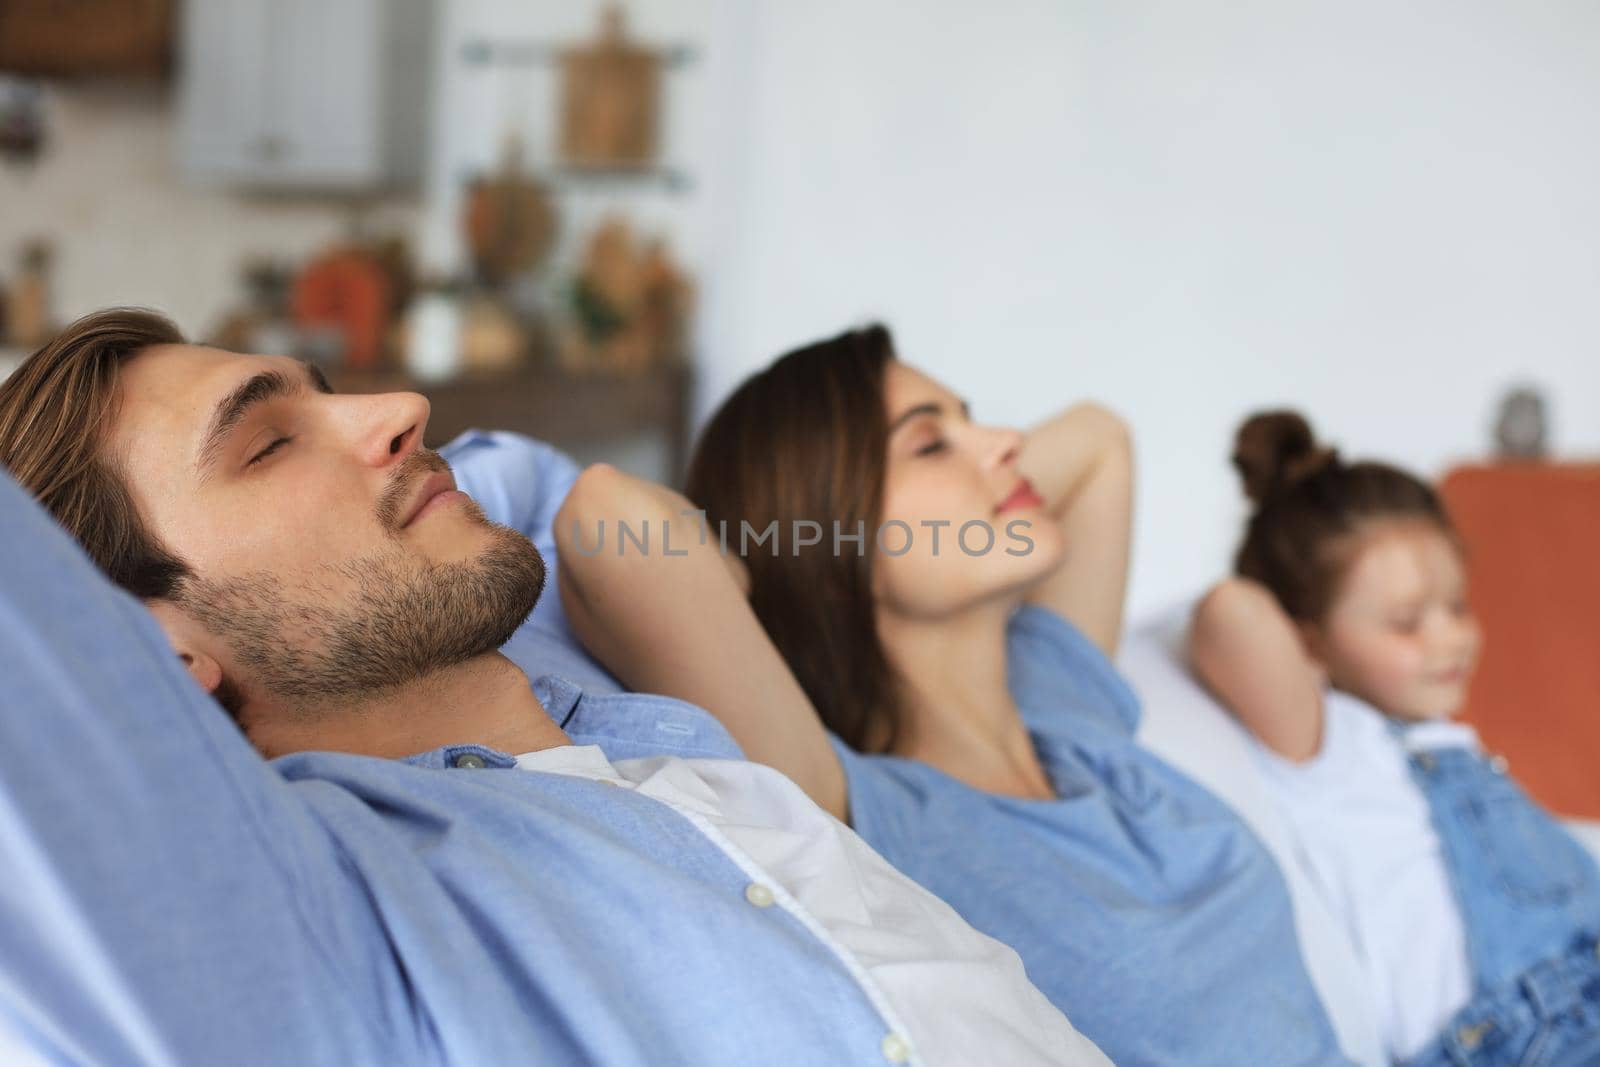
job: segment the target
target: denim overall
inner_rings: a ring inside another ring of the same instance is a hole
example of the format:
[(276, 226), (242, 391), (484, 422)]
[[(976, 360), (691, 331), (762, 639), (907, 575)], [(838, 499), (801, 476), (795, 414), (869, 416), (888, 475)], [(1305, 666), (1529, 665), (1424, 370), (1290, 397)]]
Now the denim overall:
[[(1450, 1021), (1439, 1037), (1405, 1063), (1410, 1067), (1591, 1067), (1600, 1063), (1600, 873), (1592, 857), (1507, 775), (1505, 761), (1462, 746), (1412, 750), (1409, 759), (1413, 779), (1427, 798), (1462, 915), (1473, 974), (1473, 1000)], [(1395, 727), (1404, 745), (1404, 727)]]

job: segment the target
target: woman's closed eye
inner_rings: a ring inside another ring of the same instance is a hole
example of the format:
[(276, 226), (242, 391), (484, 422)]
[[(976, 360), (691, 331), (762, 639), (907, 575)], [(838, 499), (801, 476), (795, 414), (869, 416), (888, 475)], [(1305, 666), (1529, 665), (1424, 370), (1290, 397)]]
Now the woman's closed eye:
[(937, 454), (945, 450), (949, 446), (944, 438), (940, 437), (931, 440), (917, 447), (914, 454), (918, 456), (928, 456)]
[(247, 467), (254, 466), (293, 440), (290, 436), (281, 436), (276, 438), (248, 461)]

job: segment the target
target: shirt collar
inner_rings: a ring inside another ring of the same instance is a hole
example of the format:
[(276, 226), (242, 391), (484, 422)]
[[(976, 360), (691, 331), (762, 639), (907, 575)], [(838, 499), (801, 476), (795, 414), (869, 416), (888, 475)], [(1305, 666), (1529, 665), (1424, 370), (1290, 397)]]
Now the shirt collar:
[[(705, 710), (676, 699), (648, 694), (587, 695), (573, 682), (554, 675), (544, 675), (532, 680), (532, 690), (552, 720), (566, 732), (575, 744), (599, 744), (613, 760), (643, 756), (672, 755), (687, 757), (743, 759), (743, 753), (720, 723)], [(462, 754), (479, 754), (490, 767), (515, 766), (515, 756), (482, 745), (454, 745), (407, 757), (403, 762), (425, 768), (442, 769), (456, 766), (456, 761)]]
[(532, 680), (531, 684), (534, 694), (554, 722), (565, 730), (577, 713), (578, 705), (585, 695), (577, 685), (556, 675), (543, 675)]
[[(516, 756), (486, 746), (474, 744), (456, 744), (405, 757), (401, 762), (428, 769), (445, 769), (457, 766), (457, 760), (463, 755), (476, 755), (482, 758), (486, 767), (502, 768), (516, 765)], [(536, 697), (552, 720), (564, 729), (570, 721), (583, 694), (576, 685), (553, 675), (546, 675), (534, 680), (531, 684)]]
[[(427, 752), (405, 757), (401, 762), (421, 768), (443, 770), (457, 767), (459, 759), (465, 755), (476, 755), (483, 760), (482, 766), (496, 769), (515, 766), (516, 760), (512, 755), (486, 746), (471, 744), (459, 744), (446, 746)], [(475, 767), (480, 765), (470, 764)]]

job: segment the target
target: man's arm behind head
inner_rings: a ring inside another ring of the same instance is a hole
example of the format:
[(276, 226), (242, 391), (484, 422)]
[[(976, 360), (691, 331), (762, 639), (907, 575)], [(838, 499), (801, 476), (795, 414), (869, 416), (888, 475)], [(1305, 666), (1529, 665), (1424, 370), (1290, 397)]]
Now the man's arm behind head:
[(330, 1010), (325, 991), (339, 988), (300, 911), (295, 888), (310, 869), (337, 868), (325, 834), (214, 703), (192, 683), (144, 607), (109, 583), (51, 519), (0, 470), (0, 680), (0, 997), (23, 1029), (87, 1062), (232, 1063), (241, 1047), (254, 1049), (250, 1062), (314, 1063), (351, 1047), (354, 1012)]

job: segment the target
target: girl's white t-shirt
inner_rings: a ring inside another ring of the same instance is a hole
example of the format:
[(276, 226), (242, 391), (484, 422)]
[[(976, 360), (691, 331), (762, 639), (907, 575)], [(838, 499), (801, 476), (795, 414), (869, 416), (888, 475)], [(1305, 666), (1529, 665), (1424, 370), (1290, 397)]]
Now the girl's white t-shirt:
[(1285, 759), (1259, 745), (1254, 746), (1267, 779), (1291, 824), (1302, 861), (1330, 908), (1343, 921), (1369, 975), (1368, 985), (1385, 1048), (1393, 1060), (1405, 1059), (1422, 1050), (1471, 998), (1472, 978), (1461, 915), (1427, 800), (1410, 775), (1407, 751), (1450, 746), (1477, 747), (1477, 736), (1469, 726), (1448, 722), (1419, 723), (1397, 736), (1383, 715), (1355, 697), (1330, 689), (1325, 695), (1322, 745), (1316, 757), (1300, 764)]

